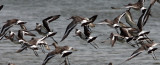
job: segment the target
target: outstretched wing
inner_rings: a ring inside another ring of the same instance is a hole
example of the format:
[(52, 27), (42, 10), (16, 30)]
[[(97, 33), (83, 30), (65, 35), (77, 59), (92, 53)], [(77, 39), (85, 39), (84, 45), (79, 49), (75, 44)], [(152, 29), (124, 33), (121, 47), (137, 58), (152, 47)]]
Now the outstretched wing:
[(126, 61), (128, 61), (137, 56), (141, 53), (143, 52), (141, 51), (139, 52), (138, 52), (130, 56)]
[(84, 33), (86, 37), (89, 37), (91, 33), (91, 30), (88, 25), (85, 25), (84, 28)]
[(42, 21), (43, 25), (48, 31), (49, 33), (51, 31), (48, 25), (48, 23), (49, 23), (59, 18), (60, 16), (61, 15), (57, 15), (53, 16), (50, 16), (46, 18)]
[(90, 19), (89, 17), (89, 21), (85, 23), (82, 23), (81, 27), (82, 26), (90, 24), (88, 23), (93, 23), (96, 19), (98, 15), (96, 15), (92, 16)]
[(126, 21), (130, 26), (134, 28), (138, 28), (136, 24), (133, 20), (132, 16), (130, 12), (130, 10), (126, 10), (126, 14), (125, 17)]
[(67, 27), (63, 37), (61, 41), (63, 41), (69, 34), (77, 24), (77, 22), (76, 21), (72, 21)]
[(46, 64), (51, 58), (55, 56), (56, 52), (57, 51), (53, 51), (49, 53), (48, 53), (42, 64), (42, 65), (46, 65)]

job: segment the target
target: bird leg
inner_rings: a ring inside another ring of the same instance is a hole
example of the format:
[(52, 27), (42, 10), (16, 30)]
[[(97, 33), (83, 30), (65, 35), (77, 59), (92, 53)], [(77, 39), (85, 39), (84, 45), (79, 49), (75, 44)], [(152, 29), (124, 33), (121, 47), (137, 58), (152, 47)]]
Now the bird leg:
[(39, 46), (41, 47), (43, 53), (45, 54), (44, 45), (43, 44)]
[(158, 60), (157, 59), (155, 55), (153, 50), (151, 54), (154, 60)]
[(97, 49), (92, 43), (90, 43), (93, 47)]
[(128, 44), (135, 48), (134, 44), (130, 42), (127, 42)]
[(98, 49), (100, 47), (94, 42), (92, 42), (93, 44), (97, 46)]
[(66, 59), (67, 58), (68, 65), (70, 65), (70, 63), (67, 55)]
[(34, 54), (38, 57), (39, 56), (37, 52), (34, 50), (33, 49)]
[(154, 41), (152, 40), (146, 35), (145, 35), (152, 43)]
[(58, 44), (58, 42), (52, 37), (50, 37), (54, 42)]

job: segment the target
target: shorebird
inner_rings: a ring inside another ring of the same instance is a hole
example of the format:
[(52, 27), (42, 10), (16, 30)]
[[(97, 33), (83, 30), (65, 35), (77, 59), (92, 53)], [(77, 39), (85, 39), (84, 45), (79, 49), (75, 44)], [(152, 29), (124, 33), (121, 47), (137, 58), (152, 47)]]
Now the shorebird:
[(6, 31), (12, 27), (14, 25), (18, 25), (27, 23), (27, 22), (22, 21), (18, 19), (13, 19), (9, 20), (5, 21), (7, 22), (3, 22), (5, 23), (2, 28), (0, 34), (0, 36), (3, 36), (6, 32)]
[(116, 41), (122, 42), (122, 43), (126, 42), (132, 46), (133, 47), (135, 47), (133, 43), (129, 42), (133, 39), (133, 37), (130, 33), (129, 31), (131, 31), (124, 28), (121, 28), (120, 26), (120, 34), (111, 33), (109, 39), (110, 37), (110, 42), (112, 45), (111, 46), (113, 47)]
[(154, 51), (158, 49), (159, 48), (155, 48), (156, 45), (158, 45), (158, 43), (149, 43), (139, 42), (141, 45), (141, 47), (140, 47), (135, 51), (131, 54), (131, 56), (124, 62), (128, 61), (137, 56), (146, 50), (149, 55), (150, 53), (155, 61), (156, 59), (156, 55), (155, 57)]
[(72, 54), (72, 51), (78, 51), (72, 47), (68, 46), (57, 46), (56, 42), (55, 44), (54, 42), (53, 45), (55, 48), (56, 49), (48, 53), (42, 64), (42, 65), (46, 65), (47, 62), (56, 55), (59, 54), (61, 54), (62, 59), (64, 56), (66, 61), (67, 60), (69, 63), (68, 55)]
[(44, 46), (47, 50), (51, 50), (50, 49), (47, 42), (44, 40), (47, 38), (55, 35), (57, 32), (50, 32), (45, 36), (44, 36), (41, 38), (30, 38), (32, 39), (28, 41), (22, 40), (20, 41), (23, 42), (23, 47), (22, 45), (21, 49), (18, 50), (17, 53), (21, 52), (25, 49), (28, 48), (32, 49), (35, 55), (38, 56), (39, 56), (37, 52), (35, 51), (39, 49), (38, 45), (40, 45), (41, 48), (43, 53), (45, 53), (44, 48)]
[[(106, 20), (100, 23), (97, 24), (106, 24), (113, 28), (115, 28), (117, 33), (119, 33), (117, 28), (120, 27), (120, 20), (125, 14), (125, 12), (123, 12), (123, 13), (119, 15), (111, 21), (112, 20), (106, 19), (104, 19)], [(123, 27), (123, 22), (122, 25)], [(125, 24), (124, 26), (126, 26)]]
[(130, 39), (131, 38), (127, 37), (117, 34), (111, 33), (109, 39), (110, 37), (110, 43), (112, 44), (111, 47), (113, 47), (116, 41), (118, 41), (122, 43), (126, 42), (132, 46), (135, 47), (131, 42), (130, 44)]
[(94, 21), (97, 17), (97, 15), (95, 15), (90, 18), (86, 18), (78, 16), (73, 16), (70, 18), (68, 19), (73, 19), (73, 20), (67, 27), (63, 37), (61, 41), (63, 41), (69, 34), (76, 26), (78, 23), (82, 23), (81, 27), (82, 26), (95, 22)]
[[(112, 28), (113, 28), (113, 24), (115, 24), (113, 22), (107, 19), (104, 20), (99, 23), (96, 24), (100, 25), (105, 24)], [(122, 27), (129, 27), (120, 21), (119, 22), (119, 26)]]
[[(93, 42), (97, 37), (92, 37), (92, 36), (90, 36), (91, 32), (89, 31), (88, 26), (84, 26), (84, 33), (81, 32), (81, 30), (78, 29), (76, 29), (75, 34), (76, 34), (76, 36), (79, 36), (82, 39), (88, 42), (87, 43), (90, 43), (91, 45), (97, 49), (98, 45), (96, 43)], [(96, 46), (95, 46), (92, 43), (94, 43)], [(97, 47), (96, 47), (97, 46)]]
[[(35, 35), (27, 31), (21, 30), (20, 31), (19, 29), (18, 34), (17, 36), (14, 32), (10, 31), (9, 30), (8, 35), (5, 34), (6, 39), (8, 39), (12, 42), (16, 44), (21, 44), (23, 49), (22, 51), (25, 49), (27, 48), (23, 48), (24, 46), (23, 42), (21, 41), (25, 41), (27, 40), (23, 39), (23, 36), (26, 35), (31, 36), (35, 36)], [(16, 53), (22, 52), (19, 50), (15, 52), (18, 52)]]
[(139, 1), (133, 4), (131, 3), (127, 4), (129, 5), (124, 5), (125, 7), (118, 8), (112, 7), (110, 8), (115, 9), (119, 9), (126, 8), (130, 9), (131, 8), (135, 10), (141, 10), (143, 14), (145, 9), (146, 10), (147, 9), (143, 6), (145, 1), (146, 0), (137, 0)]
[(150, 4), (146, 11), (141, 15), (138, 21), (137, 25), (140, 31), (144, 30), (143, 29), (144, 24), (145, 25), (148, 20), (151, 10), (152, 5), (153, 6), (156, 1), (157, 0), (151, 0)]
[[(48, 34), (49, 32), (53, 32), (52, 31), (49, 27), (48, 24), (57, 19), (61, 16), (59, 15), (53, 15), (55, 16), (50, 16), (42, 20), (44, 21), (42, 21), (43, 25), (42, 25), (38, 23), (36, 23), (36, 28), (33, 30), (29, 30), (32, 31), (37, 31), (40, 35), (44, 36)], [(53, 37), (49, 37), (53, 39), (53, 41), (57, 43), (54, 39)]]
[(31, 36), (35, 36), (35, 35), (27, 31), (21, 30), (20, 31), (19, 29), (18, 34), (17, 36), (14, 32), (10, 31), (8, 32), (8, 36), (7, 34), (5, 35), (6, 39), (8, 39), (12, 42), (16, 44), (21, 44), (21, 42), (18, 42), (23, 39), (24, 41), (23, 36), (26, 35)]

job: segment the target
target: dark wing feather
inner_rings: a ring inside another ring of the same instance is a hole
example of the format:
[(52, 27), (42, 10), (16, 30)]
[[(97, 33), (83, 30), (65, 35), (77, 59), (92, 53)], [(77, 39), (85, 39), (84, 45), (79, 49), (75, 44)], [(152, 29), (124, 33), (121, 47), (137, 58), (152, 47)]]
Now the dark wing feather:
[(59, 18), (60, 16), (61, 15), (57, 15), (53, 16), (50, 16), (44, 19), (45, 22), (46, 20), (48, 24), (49, 23)]
[(18, 37), (21, 39), (23, 39), (23, 35), (21, 30), (18, 30)]
[(89, 20), (92, 24), (96, 19), (98, 15), (95, 15), (90, 18), (89, 19)]
[(55, 56), (56, 52), (57, 51), (53, 51), (49, 53), (48, 53), (42, 64), (42, 65), (46, 65), (46, 64), (51, 58)]
[(119, 15), (115, 18), (113, 22), (115, 23), (113, 24), (117, 24), (118, 23), (119, 24), (120, 19), (126, 14), (124, 11), (123, 13)]
[(0, 11), (2, 9), (4, 5), (1, 5), (0, 7)]
[(137, 56), (141, 53), (143, 52), (139, 52), (134, 54), (132, 56), (126, 60), (127, 61), (128, 61)]
[(48, 23), (49, 23), (59, 18), (60, 16), (61, 15), (57, 15), (53, 16), (50, 16), (46, 18), (42, 21), (43, 25), (48, 31), (49, 33), (51, 31), (48, 25)]
[(64, 51), (63, 50), (62, 55), (61, 57), (65, 57), (73, 53), (70, 51)]
[(143, 24), (142, 26), (143, 22), (142, 24), (143, 20), (143, 18), (144, 14), (142, 14), (138, 20), (138, 21), (137, 25), (140, 31), (142, 31), (142, 30)]
[(141, 51), (143, 51), (143, 48), (142, 50), (143, 47), (141, 47), (139, 48), (132, 53), (131, 56)]
[(98, 15), (96, 15), (92, 16), (90, 19), (89, 17), (89, 21), (85, 23), (84, 23), (80, 26), (84, 26), (90, 24), (88, 23), (93, 23), (96, 19)]
[(14, 25), (10, 25), (6, 24), (2, 27), (1, 31), (0, 36), (4, 35), (7, 30), (9, 29)]
[(145, 10), (145, 12), (144, 15), (145, 13), (144, 17), (143, 26), (144, 26), (149, 18), (151, 10), (152, 5), (154, 4), (156, 0), (152, 1), (154, 2), (151, 2), (150, 6), (148, 8), (146, 12)]
[(87, 36), (85, 37), (89, 37), (91, 33), (91, 30), (88, 25), (85, 25), (84, 28), (84, 34)]
[(27, 30), (26, 26), (24, 24), (20, 24), (21, 29), (23, 30)]
[(63, 37), (61, 41), (63, 41), (69, 34), (77, 24), (77, 22), (76, 21), (72, 21), (67, 27)]

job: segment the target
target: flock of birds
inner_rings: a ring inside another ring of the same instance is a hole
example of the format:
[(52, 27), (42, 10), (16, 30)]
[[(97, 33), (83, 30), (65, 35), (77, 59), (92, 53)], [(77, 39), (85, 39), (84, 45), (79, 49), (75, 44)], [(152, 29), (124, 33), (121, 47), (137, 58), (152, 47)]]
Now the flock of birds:
[[(151, 39), (147, 36), (150, 32), (151, 31), (145, 31), (143, 28), (147, 22), (150, 16), (152, 16), (151, 11), (151, 9), (155, 2), (156, 2), (160, 3), (160, 1), (158, 0), (150, 0), (150, 3), (148, 8), (144, 7), (145, 0), (137, 0), (139, 1), (133, 4), (131, 3), (120, 8), (112, 7), (110, 8), (115, 9), (120, 9), (124, 8), (127, 10), (126, 11), (116, 17), (112, 20), (106, 19), (103, 21), (99, 23), (93, 23), (96, 19), (98, 15), (95, 15), (89, 18), (78, 16), (73, 16), (68, 19), (73, 19), (73, 20), (67, 27), (63, 37), (60, 42), (66, 39), (67, 37), (70, 33), (76, 26), (77, 24), (81, 24), (81, 28), (82, 26), (84, 29), (83, 33), (80, 29), (75, 29), (75, 34), (85, 41), (91, 45), (95, 48), (98, 49), (99, 47), (94, 41), (96, 40), (97, 36), (94, 37), (92, 36), (91, 35), (92, 32), (91, 27), (95, 27), (95, 25), (98, 25), (105, 24), (112, 28), (116, 29), (116, 33), (111, 33), (109, 38), (110, 40), (111, 46), (113, 47), (117, 40), (118, 41), (123, 43), (125, 42), (132, 46), (132, 47), (139, 48), (133, 52), (130, 57), (123, 62), (120, 64), (122, 64), (127, 61), (128, 61), (137, 56), (143, 52), (148, 52), (146, 53), (151, 54), (154, 60), (157, 60), (156, 55), (153, 53), (159, 48), (155, 47), (160, 44)], [(24, 50), (31, 49), (37, 57), (39, 56), (37, 52), (37, 50), (41, 50), (44, 53), (46, 53), (45, 50), (50, 50), (50, 46), (53, 46), (55, 47), (55, 49), (47, 54), (46, 58), (43, 61), (42, 65), (46, 65), (49, 60), (54, 57), (56, 56), (54, 55), (61, 54), (62, 59), (63, 58), (65, 58), (63, 62), (59, 64), (65, 63), (63, 64), (66, 65), (70, 65), (70, 63), (68, 57), (73, 51), (77, 51), (78, 50), (74, 48), (69, 46), (59, 46), (58, 42), (53, 38), (54, 34), (55, 36), (57, 32), (56, 32), (51, 29), (50, 30), (49, 23), (50, 23), (54, 21), (60, 17), (60, 15), (53, 15), (55, 16), (50, 16), (42, 20), (42, 23), (44, 24), (36, 23), (36, 28), (35, 28), (32, 30), (28, 30), (25, 25), (27, 22), (22, 21), (18, 19), (15, 19), (7, 20), (1, 29), (0, 34), (0, 40), (4, 39), (4, 38), (16, 44), (20, 44), (22, 46), (15, 52), (19, 53), (23, 51)], [(141, 16), (139, 18), (137, 24), (132, 18), (132, 13), (129, 11), (132, 9), (137, 10), (142, 12)], [(9, 29), (14, 26), (16, 25), (20, 26), (20, 30), (17, 31), (17, 34)], [(35, 37), (36, 35), (30, 32), (32, 31), (36, 31), (42, 36), (41, 38), (37, 38)], [(51, 38), (53, 41), (54, 42), (50, 45), (44, 40), (48, 38)], [(124, 16), (127, 24), (128, 22), (128, 25), (127, 25), (120, 21)], [(29, 40), (24, 39), (24, 36), (31, 36), (31, 39)], [(14, 63), (10, 63), (7, 65), (15, 65)], [(0, 11), (3, 7), (3, 6), (2, 4), (0, 7)], [(112, 65), (112, 63), (110, 63), (107, 65)]]

